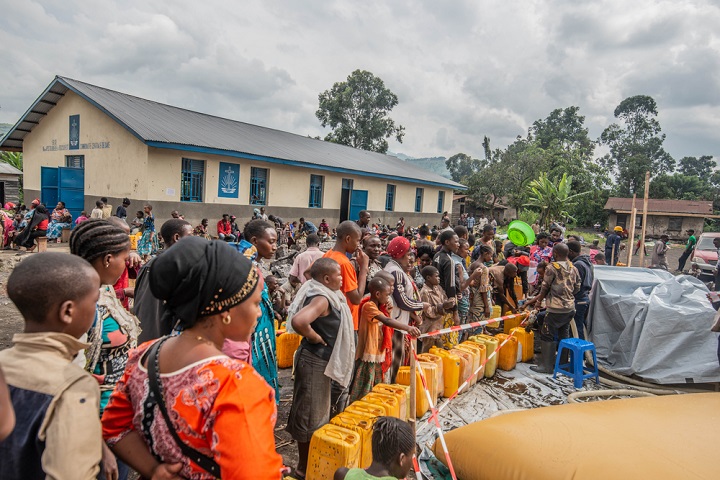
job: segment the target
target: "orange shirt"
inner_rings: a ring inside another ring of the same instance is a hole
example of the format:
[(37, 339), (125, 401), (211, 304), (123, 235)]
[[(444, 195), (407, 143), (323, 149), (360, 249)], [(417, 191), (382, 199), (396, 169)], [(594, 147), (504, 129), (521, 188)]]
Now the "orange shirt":
[(347, 296), (347, 292), (355, 290), (358, 288), (357, 276), (354, 267), (344, 252), (338, 252), (334, 250), (329, 250), (324, 254), (324, 258), (330, 258), (334, 260), (340, 265), (343, 283), (341, 290), (345, 295), (353, 317), (354, 330), (357, 331), (359, 322), (359, 306), (352, 303)]
[(385, 360), (385, 353), (382, 347), (383, 336), (382, 329), (383, 324), (376, 317), (384, 315), (373, 301), (366, 301), (362, 306), (360, 313), (360, 319), (358, 335), (358, 343), (356, 349), (356, 360), (361, 360), (366, 362), (381, 363)]
[[(164, 396), (170, 418), (177, 419), (174, 427), (182, 441), (211, 457), (219, 464), (222, 478), (242, 480), (281, 480), (282, 459), (275, 449), (274, 428), (277, 416), (274, 393), (262, 377), (249, 364), (220, 355), (190, 365), (178, 371), (161, 375)], [(102, 420), (104, 439), (112, 446), (132, 431), (136, 431), (148, 442), (144, 435), (144, 401), (147, 394), (147, 371), (139, 362), (142, 355), (154, 342), (147, 342), (131, 353), (122, 380), (118, 383), (104, 412)], [(170, 433), (159, 410), (156, 406), (150, 414), (152, 419), (149, 429), (152, 439), (152, 451), (169, 463), (182, 462), (181, 477), (202, 480), (215, 478), (183, 455)]]

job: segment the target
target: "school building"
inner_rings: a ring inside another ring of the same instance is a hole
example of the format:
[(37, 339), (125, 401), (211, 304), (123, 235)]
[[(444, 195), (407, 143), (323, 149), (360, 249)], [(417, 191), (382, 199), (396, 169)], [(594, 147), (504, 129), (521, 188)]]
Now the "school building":
[(146, 203), (151, 203), (159, 224), (177, 209), (194, 225), (208, 217), (212, 228), (223, 213), (235, 214), (241, 224), (260, 206), (288, 221), (304, 217), (316, 223), (324, 217), (332, 226), (345, 219), (357, 219), (359, 210), (371, 210), (373, 220), (394, 225), (402, 215), (408, 225), (439, 222), (439, 214), (451, 208), (454, 189), (464, 189), (461, 185), (431, 172), (416, 168), (393, 156), (366, 151), (281, 131), (174, 107), (67, 78), (57, 76), (0, 142), (0, 150), (23, 151), (25, 198), (39, 197), (49, 208), (62, 199), (75, 218), (83, 210), (90, 211), (100, 197), (107, 197), (114, 208), (127, 196), (132, 203), (128, 211), (129, 218)]

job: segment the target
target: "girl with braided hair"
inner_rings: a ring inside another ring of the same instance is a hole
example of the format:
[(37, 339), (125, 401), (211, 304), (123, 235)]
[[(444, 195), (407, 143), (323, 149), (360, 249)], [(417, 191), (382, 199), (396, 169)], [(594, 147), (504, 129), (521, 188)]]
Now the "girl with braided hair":
[(416, 446), (413, 430), (408, 423), (397, 418), (384, 416), (377, 419), (373, 427), (372, 442), (372, 449), (373, 463), (366, 469), (357, 468), (349, 469), (344, 467), (337, 470), (334, 476), (334, 480), (392, 480), (406, 478), (412, 467), (412, 460)]
[[(128, 235), (123, 229), (107, 220), (97, 219), (81, 223), (73, 231), (69, 243), (71, 253), (88, 261), (99, 275), (101, 280), (100, 295), (96, 308), (95, 320), (88, 334), (87, 342), (91, 345), (85, 350), (85, 369), (93, 375), (100, 385), (100, 416), (107, 404), (115, 386), (123, 375), (128, 359), (129, 351), (137, 347), (137, 339), (140, 332), (138, 319), (127, 311), (117, 297), (113, 286), (125, 270), (130, 254), (130, 243)], [(127, 478), (128, 467), (120, 462), (116, 463), (113, 454), (104, 445), (102, 472), (106, 478)]]

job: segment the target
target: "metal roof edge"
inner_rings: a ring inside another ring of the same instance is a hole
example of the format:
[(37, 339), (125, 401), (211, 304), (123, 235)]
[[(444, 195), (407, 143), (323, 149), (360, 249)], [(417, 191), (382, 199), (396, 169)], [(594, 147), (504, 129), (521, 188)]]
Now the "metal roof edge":
[(258, 155), (249, 153), (190, 145), (153, 141), (144, 142), (150, 147), (160, 148), (211, 154), (230, 157), (261, 161), (270, 163), (295, 166), (339, 173), (343, 173), (412, 183), (448, 188), (455, 190), (467, 190), (466, 186), (459, 184), (455, 185), (417, 179), (349, 169), (338, 167), (334, 167), (293, 160), (283, 159)]
[(60, 77), (56, 75), (55, 77), (46, 88), (36, 99), (26, 111), (18, 120), (13, 126), (4, 136), (0, 138), (0, 150), (3, 150), (3, 144), (30, 113), (34, 108), (38, 104), (57, 82)]
[[(130, 133), (142, 142), (147, 144), (146, 139), (139, 134), (97, 102), (82, 92), (81, 92), (68, 81), (77, 81), (73, 79), (67, 79), (63, 77), (57, 76), (56, 80), (82, 98), (90, 103), (124, 128)], [(86, 83), (82, 82), (78, 81), (80, 83)]]

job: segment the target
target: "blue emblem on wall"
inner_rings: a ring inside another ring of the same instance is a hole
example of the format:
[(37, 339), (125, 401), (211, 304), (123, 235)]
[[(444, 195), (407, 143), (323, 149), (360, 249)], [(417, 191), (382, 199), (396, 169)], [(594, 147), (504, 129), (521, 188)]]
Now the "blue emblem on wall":
[(220, 172), (218, 190), (218, 197), (231, 198), (238, 198), (239, 194), (239, 165), (235, 164), (220, 162), (219, 171)]
[(80, 147), (79, 141), (80, 123), (80, 115), (71, 115), (69, 118), (69, 150), (78, 150)]

